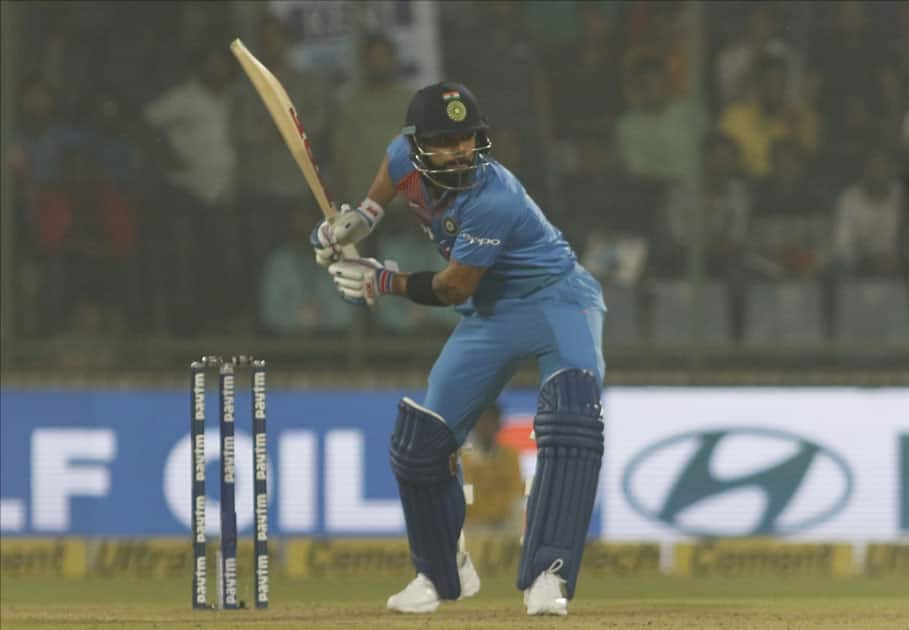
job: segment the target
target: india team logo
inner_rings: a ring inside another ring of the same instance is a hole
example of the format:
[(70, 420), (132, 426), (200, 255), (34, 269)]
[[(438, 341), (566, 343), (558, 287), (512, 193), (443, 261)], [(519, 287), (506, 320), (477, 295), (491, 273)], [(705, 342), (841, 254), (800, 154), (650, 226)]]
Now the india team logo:
[(467, 114), (466, 107), (462, 101), (458, 100), (451, 100), (446, 107), (446, 113), (450, 119), (456, 122), (460, 122), (465, 119)]
[(446, 112), (448, 116), (452, 121), (459, 122), (463, 121), (466, 117), (467, 113), (465, 104), (460, 100), (461, 96), (459, 92), (455, 90), (450, 90), (442, 93), (442, 100), (447, 103), (446, 108)]
[(445, 232), (449, 235), (453, 235), (457, 233), (458, 229), (458, 225), (456, 221), (450, 217), (446, 217), (443, 221), (442, 225)]

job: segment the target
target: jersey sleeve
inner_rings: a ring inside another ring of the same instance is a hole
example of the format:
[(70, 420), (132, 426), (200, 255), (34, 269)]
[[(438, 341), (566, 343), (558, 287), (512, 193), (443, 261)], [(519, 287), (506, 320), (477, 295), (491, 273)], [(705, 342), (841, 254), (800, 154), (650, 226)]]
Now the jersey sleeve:
[(518, 215), (502, 196), (497, 195), (483, 199), (483, 204), (465, 208), (461, 215), (462, 221), (450, 257), (463, 264), (478, 267), (491, 267), (500, 255), (516, 224)]
[(408, 141), (403, 135), (398, 135), (389, 145), (386, 150), (386, 154), (388, 158), (388, 170), (391, 180), (397, 189), (400, 183), (415, 171), (410, 159), (410, 149)]

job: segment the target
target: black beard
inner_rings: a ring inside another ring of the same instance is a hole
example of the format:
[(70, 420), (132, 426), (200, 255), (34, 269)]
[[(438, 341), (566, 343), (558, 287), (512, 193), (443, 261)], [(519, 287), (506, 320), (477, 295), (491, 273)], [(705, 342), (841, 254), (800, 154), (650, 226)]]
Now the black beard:
[(454, 168), (460, 166), (464, 167), (463, 170), (454, 171), (445, 173), (441, 173), (435, 176), (440, 182), (453, 188), (462, 187), (470, 184), (475, 174), (475, 170), (469, 168), (473, 164), (462, 162), (453, 162), (445, 165), (444, 168)]

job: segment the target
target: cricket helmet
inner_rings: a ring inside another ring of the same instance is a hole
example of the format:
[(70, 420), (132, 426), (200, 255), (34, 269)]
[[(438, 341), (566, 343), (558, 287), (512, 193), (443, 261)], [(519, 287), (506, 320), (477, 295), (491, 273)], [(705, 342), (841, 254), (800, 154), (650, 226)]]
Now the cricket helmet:
[[(476, 172), (488, 165), (487, 155), (492, 145), (488, 135), (488, 123), (474, 94), (465, 86), (457, 82), (445, 81), (422, 88), (413, 96), (408, 107), (402, 134), (409, 139), (411, 148), (410, 157), (415, 168), (436, 186), (448, 190), (468, 190), (476, 185)], [(432, 164), (429, 158), (438, 153), (436, 146), (447, 144), (446, 139), (450, 137), (453, 141), (468, 134), (475, 134), (476, 144), (467, 164), (439, 166)]]

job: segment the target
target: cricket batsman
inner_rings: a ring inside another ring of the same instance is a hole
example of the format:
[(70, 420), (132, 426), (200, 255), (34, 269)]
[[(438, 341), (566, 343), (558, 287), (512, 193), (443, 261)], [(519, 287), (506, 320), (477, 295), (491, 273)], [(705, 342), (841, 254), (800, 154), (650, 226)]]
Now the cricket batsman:
[[(456, 454), (483, 410), (494, 402), (524, 357), (535, 357), (542, 377), (534, 426), (538, 450), (536, 470), (527, 507), (527, 522), (517, 580), (528, 615), (565, 615), (574, 592), (595, 497), (603, 450), (603, 424), (600, 400), (605, 368), (601, 347), (605, 308), (599, 283), (578, 263), (576, 254), (511, 172), (489, 155), (492, 145), (488, 124), (473, 93), (460, 83), (442, 82), (421, 89), (410, 100), (402, 132), (392, 140), (365, 199), (356, 207), (343, 205), (336, 221), (317, 224), (311, 239), (319, 263), (326, 266), (345, 300), (370, 305), (391, 295), (430, 307), (454, 307), (462, 316), (431, 370), (425, 399), (419, 404), (405, 397), (399, 402), (390, 447), (391, 466), (398, 484), (416, 576), (404, 589), (387, 600), (389, 610), (431, 614), (441, 602), (476, 595), (481, 583), (467, 553), (458, 553), (458, 541), (465, 516), (465, 500)], [(342, 260), (340, 246), (357, 243), (373, 232), (396, 195), (403, 195), (448, 264), (440, 271), (401, 272), (370, 258)]]

